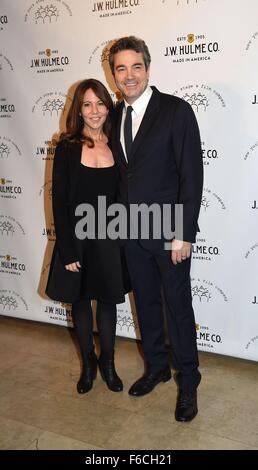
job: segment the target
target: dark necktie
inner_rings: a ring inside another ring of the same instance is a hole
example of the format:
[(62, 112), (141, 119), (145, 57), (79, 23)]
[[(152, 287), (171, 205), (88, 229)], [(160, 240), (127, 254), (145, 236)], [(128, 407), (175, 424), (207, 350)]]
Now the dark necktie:
[(128, 106), (124, 123), (124, 135), (125, 147), (127, 159), (129, 161), (132, 144), (133, 140), (132, 135), (132, 114), (131, 114), (133, 110), (132, 106)]

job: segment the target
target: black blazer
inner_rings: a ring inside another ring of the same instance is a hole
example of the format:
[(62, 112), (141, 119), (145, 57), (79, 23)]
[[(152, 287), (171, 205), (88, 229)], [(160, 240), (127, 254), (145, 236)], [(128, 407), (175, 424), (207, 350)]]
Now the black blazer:
[(69, 264), (80, 259), (79, 245), (75, 236), (74, 229), (74, 214), (75, 208), (74, 199), (81, 159), (82, 144), (77, 144), (66, 141), (61, 141), (56, 148), (53, 167), (52, 196), (53, 212), (56, 235), (56, 243), (59, 253), (63, 265)]
[[(53, 169), (53, 180), (52, 191), (53, 211), (56, 234), (56, 242), (53, 253), (46, 290), (47, 295), (52, 299), (69, 303), (73, 303), (81, 298), (82, 271), (76, 272), (67, 271), (64, 266), (78, 260), (82, 262), (82, 248), (83, 244), (76, 238), (74, 231), (74, 215), (76, 207), (75, 196), (77, 186), (80, 167), (82, 148), (82, 144), (75, 144), (67, 141), (63, 141), (58, 144), (56, 148)], [(121, 251), (121, 266), (125, 293), (131, 290), (129, 277), (123, 253)]]
[[(184, 224), (183, 231), (183, 237), (184, 241), (194, 242), (198, 228), (198, 218), (201, 201), (203, 181), (203, 173), (202, 152), (198, 125), (193, 110), (187, 102), (177, 97), (159, 92), (156, 88), (152, 86), (153, 92), (140, 126), (134, 140), (128, 164), (127, 164), (120, 141), (120, 131), (123, 107), (123, 102), (118, 105), (113, 112), (112, 118), (113, 124), (113, 135), (112, 144), (114, 156), (120, 170), (119, 201), (125, 204), (156, 203), (161, 204), (165, 203), (169, 204), (182, 203), (184, 210), (183, 220)], [(164, 246), (157, 240), (142, 240), (141, 243), (151, 248)], [(174, 214), (174, 207), (172, 213), (172, 221)]]

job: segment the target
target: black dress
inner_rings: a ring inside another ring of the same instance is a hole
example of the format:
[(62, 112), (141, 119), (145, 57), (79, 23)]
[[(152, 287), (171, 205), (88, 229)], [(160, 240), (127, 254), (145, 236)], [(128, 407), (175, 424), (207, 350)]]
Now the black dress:
[[(124, 258), (118, 241), (107, 238), (103, 239), (98, 238), (98, 216), (100, 215), (102, 224), (107, 213), (100, 214), (98, 203), (98, 196), (105, 196), (105, 202), (107, 209), (111, 204), (115, 202), (116, 191), (119, 177), (117, 165), (109, 167), (97, 168), (88, 167), (80, 163), (78, 179), (78, 183), (75, 195), (75, 205), (88, 203), (94, 208), (95, 216), (95, 227), (90, 227), (91, 235), (95, 237), (91, 239), (87, 238), (78, 242), (81, 246), (80, 252), (82, 253), (81, 298), (87, 297), (109, 303), (122, 303), (125, 301), (124, 294), (129, 291), (128, 275)], [(82, 216), (75, 216), (75, 226)], [(106, 226), (111, 220), (106, 218)], [(84, 217), (88, 213), (84, 212)]]
[[(53, 212), (56, 234), (56, 241), (53, 252), (46, 289), (46, 294), (53, 300), (69, 303), (73, 303), (87, 296), (92, 299), (100, 300), (104, 302), (120, 303), (124, 302), (124, 294), (131, 290), (130, 281), (123, 251), (118, 241), (110, 239), (90, 239), (80, 240), (75, 235), (75, 227), (79, 219), (83, 219), (84, 214), (79, 217), (75, 217), (75, 211), (79, 204), (87, 203), (92, 205), (98, 216), (97, 204), (99, 196), (106, 196), (106, 203), (107, 207), (116, 201), (116, 194), (118, 186), (119, 172), (116, 166), (104, 168), (93, 168), (85, 166), (81, 163), (82, 145), (64, 140), (57, 145), (54, 159), (52, 192)], [(65, 266), (78, 260), (82, 267), (78, 272), (67, 271)]]

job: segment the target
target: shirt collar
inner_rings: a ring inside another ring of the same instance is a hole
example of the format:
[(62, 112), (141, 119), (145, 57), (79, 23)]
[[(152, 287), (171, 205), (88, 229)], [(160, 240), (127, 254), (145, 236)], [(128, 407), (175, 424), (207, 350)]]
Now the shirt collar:
[[(140, 97), (132, 104), (133, 110), (135, 112), (136, 116), (141, 113), (141, 111), (147, 107), (148, 103), (153, 92), (152, 88), (149, 86), (147, 86), (147, 87)], [(127, 111), (127, 107), (130, 106), (130, 104), (126, 101), (124, 99), (124, 109), (125, 113)]]

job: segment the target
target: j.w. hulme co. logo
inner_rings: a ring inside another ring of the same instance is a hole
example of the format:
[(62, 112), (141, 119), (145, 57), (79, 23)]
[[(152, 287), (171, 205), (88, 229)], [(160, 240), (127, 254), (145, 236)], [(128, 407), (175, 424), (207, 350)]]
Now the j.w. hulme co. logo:
[(220, 248), (217, 245), (213, 244), (209, 244), (204, 238), (200, 238), (198, 237), (195, 244), (193, 244), (192, 252), (193, 254), (193, 259), (199, 260), (202, 261), (210, 261), (215, 259), (219, 256), (220, 256), (221, 252)]
[(222, 338), (221, 334), (215, 333), (214, 331), (210, 331), (209, 327), (205, 325), (198, 325), (197, 323), (196, 328), (196, 333), (197, 343), (198, 347), (208, 349), (215, 349), (217, 344), (222, 343)]
[(68, 309), (66, 304), (61, 304), (57, 302), (53, 302), (53, 305), (46, 305), (44, 312), (44, 314), (48, 316), (49, 320), (55, 321), (68, 322), (72, 323), (71, 311)]
[(44, 237), (47, 237), (48, 241), (55, 241), (56, 237), (55, 228), (53, 221), (49, 226), (43, 227), (41, 235)]
[(9, 138), (5, 136), (0, 136), (0, 160), (9, 158), (9, 157), (17, 155), (21, 156), (21, 152), (19, 148), (15, 142), (14, 142)]
[(42, 161), (49, 160), (53, 160), (55, 152), (55, 147), (51, 141), (47, 140), (43, 142), (42, 145), (38, 145), (35, 150), (34, 155), (37, 159), (41, 159)]
[(202, 280), (198, 278), (191, 278), (191, 284), (192, 296), (193, 300), (199, 303), (209, 303), (214, 300), (218, 298), (222, 297), (225, 302), (229, 301), (228, 300), (227, 296), (225, 294), (222, 290), (222, 289), (212, 283), (211, 281), (203, 279)]
[(16, 199), (22, 194), (23, 190), (21, 185), (17, 184), (11, 179), (4, 177), (0, 177), (0, 196), (1, 198), (10, 199)]
[(211, 166), (215, 164), (221, 157), (221, 155), (218, 149), (213, 146), (209, 145), (204, 142), (202, 142), (202, 147), (203, 165), (206, 166)]
[(144, 0), (130, 0), (105, 0), (101, 1), (92, 1), (91, 12), (98, 15), (101, 18), (112, 17), (119, 16), (127, 14), (132, 14), (136, 7), (142, 5)]
[(67, 100), (71, 100), (66, 95), (61, 92), (48, 92), (38, 98), (32, 109), (33, 114), (35, 112), (41, 113), (40, 114), (45, 117), (55, 117), (60, 116), (65, 109), (65, 104)]
[(36, 56), (30, 59), (30, 70), (36, 71), (36, 73), (62, 72), (70, 65), (71, 61), (69, 57), (65, 54), (60, 53), (57, 49), (53, 50), (49, 48), (39, 51)]
[(31, 22), (38, 25), (40, 24), (43, 25), (55, 24), (63, 19), (68, 16), (72, 16), (72, 12), (67, 2), (62, 0), (37, 0), (29, 6), (26, 12), (25, 17), (25, 22)]
[(213, 109), (213, 105), (216, 99), (223, 108), (226, 107), (225, 101), (221, 95), (217, 90), (213, 89), (208, 85), (204, 84), (190, 84), (188, 85), (182, 86), (179, 90), (175, 90), (173, 94), (182, 98), (190, 104), (196, 113), (203, 112), (208, 110)]
[(216, 55), (220, 52), (220, 47), (218, 41), (210, 40), (202, 33), (194, 34), (195, 33), (190, 33), (185, 35), (179, 36), (171, 43), (165, 46), (164, 57), (170, 58), (173, 63), (191, 63), (197, 61), (209, 61)]
[(17, 235), (15, 234), (20, 234), (25, 235), (25, 232), (23, 228), (19, 222), (11, 216), (0, 214), (0, 236), (11, 237)]
[(16, 111), (15, 106), (12, 101), (8, 101), (6, 98), (2, 97), (1, 99), (0, 97), (0, 118), (9, 118), (13, 117)]
[(9, 254), (0, 254), (0, 272), (5, 274), (12, 275), (20, 275), (26, 272), (26, 267), (25, 263), (21, 261), (21, 260), (14, 256)]
[(0, 292), (0, 311), (7, 314), (16, 312), (25, 311), (23, 310), (28, 311), (28, 306), (26, 302), (22, 296), (16, 292), (9, 290), (5, 289), (1, 289)]
[(13, 66), (9, 58), (0, 52), (0, 72), (3, 71), (13, 71)]

